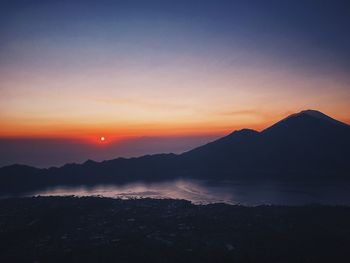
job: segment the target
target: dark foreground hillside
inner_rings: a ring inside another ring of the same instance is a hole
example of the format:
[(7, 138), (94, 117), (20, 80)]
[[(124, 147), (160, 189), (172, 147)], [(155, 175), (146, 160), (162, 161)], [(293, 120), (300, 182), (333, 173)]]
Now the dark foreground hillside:
[(37, 198), (0, 199), (0, 262), (350, 262), (350, 207), (327, 207), (323, 206), (289, 207), (271, 206), (245, 207), (220, 204), (201, 206), (193, 205), (186, 201), (144, 199), (140, 200), (121, 200), (92, 197), (81, 198), (73, 197), (35, 197)]

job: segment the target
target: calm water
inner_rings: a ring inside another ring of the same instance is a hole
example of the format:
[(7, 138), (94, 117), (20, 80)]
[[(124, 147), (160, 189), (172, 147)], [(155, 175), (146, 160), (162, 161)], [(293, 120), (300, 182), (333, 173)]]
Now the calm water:
[(350, 205), (350, 184), (312, 184), (259, 184), (232, 182), (216, 182), (189, 180), (179, 180), (159, 183), (134, 183), (122, 185), (109, 185), (90, 187), (58, 187), (35, 192), (25, 196), (34, 196), (38, 195), (47, 196), (62, 196), (66, 195), (87, 196), (100, 196), (118, 198), (164, 198), (185, 199), (197, 204), (204, 204), (222, 202), (232, 204), (254, 205), (265, 204), (297, 205), (314, 204)]

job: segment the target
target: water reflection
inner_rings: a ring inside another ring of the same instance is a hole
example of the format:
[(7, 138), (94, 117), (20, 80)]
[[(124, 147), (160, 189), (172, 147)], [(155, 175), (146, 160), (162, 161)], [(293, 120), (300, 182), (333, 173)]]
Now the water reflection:
[(25, 196), (37, 196), (35, 195), (47, 196), (51, 195), (58, 196), (70, 195), (83, 196), (100, 196), (125, 199), (132, 198), (162, 198), (185, 199), (197, 204), (201, 204), (216, 203), (220, 202), (232, 204), (255, 205), (263, 204), (292, 205), (317, 204), (346, 205), (350, 205), (350, 186), (346, 184), (322, 184), (266, 184), (231, 182), (216, 182), (193, 180), (178, 180), (173, 181), (154, 183), (133, 183), (122, 185), (103, 185), (91, 187), (57, 187), (43, 190), (28, 194)]

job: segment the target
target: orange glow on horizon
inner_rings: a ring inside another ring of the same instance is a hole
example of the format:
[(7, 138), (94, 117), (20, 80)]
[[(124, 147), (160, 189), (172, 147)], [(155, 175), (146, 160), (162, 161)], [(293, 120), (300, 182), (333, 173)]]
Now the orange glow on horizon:
[[(243, 114), (257, 114), (256, 120), (247, 118), (243, 118), (239, 121), (232, 120), (229, 115), (224, 113), (218, 118), (208, 117), (208, 120), (199, 122), (192, 122), (187, 121), (181, 122), (178, 119), (173, 122), (145, 123), (144, 124), (135, 122), (133, 123), (79, 123), (68, 120), (64, 122), (58, 122), (51, 121), (46, 123), (37, 121), (0, 120), (3, 124), (0, 133), (0, 138), (38, 138), (36, 139), (55, 138), (70, 139), (90, 142), (94, 144), (101, 144), (112, 143), (130, 138), (141, 137), (173, 137), (196, 136), (222, 136), (241, 129), (246, 128), (252, 129), (260, 131), (272, 125), (283, 118), (299, 110), (294, 111), (282, 112), (278, 114), (272, 114), (248, 112)], [(338, 115), (324, 112), (332, 117), (349, 124), (349, 120)]]
[(131, 137), (140, 137), (144, 136), (151, 137), (166, 137), (189, 136), (223, 135), (238, 129), (249, 128), (260, 130), (264, 129), (266, 125), (221, 125), (217, 124), (212, 125), (208, 124), (182, 125), (171, 124), (145, 125), (143, 128), (141, 125), (129, 126), (120, 126), (106, 125), (103, 129), (106, 135), (100, 137), (101, 126), (97, 127), (93, 125), (78, 127), (80, 126), (75, 127), (67, 124), (68, 125), (53, 125), (50, 127), (44, 127), (39, 129), (36, 127), (17, 127), (20, 125), (15, 125), (4, 130), (0, 131), (0, 138), (71, 138), (102, 142), (104, 143)]

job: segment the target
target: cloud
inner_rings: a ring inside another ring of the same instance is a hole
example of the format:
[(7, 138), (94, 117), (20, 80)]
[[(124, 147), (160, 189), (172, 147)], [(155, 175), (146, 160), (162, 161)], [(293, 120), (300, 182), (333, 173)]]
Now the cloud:
[(215, 112), (216, 115), (218, 115), (226, 117), (234, 117), (242, 119), (252, 119), (250, 118), (265, 120), (263, 121), (268, 121), (276, 118), (280, 116), (275, 112), (268, 112), (262, 109), (243, 109), (241, 110), (223, 110)]
[(263, 116), (267, 115), (261, 111), (259, 111), (255, 109), (243, 109), (245, 110), (222, 111), (217, 112), (217, 114), (222, 115), (236, 116), (241, 115), (265, 115)]
[(176, 104), (167, 102), (155, 101), (144, 100), (140, 99), (122, 98), (106, 98), (100, 97), (102, 98), (88, 98), (90, 99), (97, 102), (102, 103), (120, 105), (131, 105), (142, 108), (153, 109), (164, 109), (171, 110), (169, 109), (176, 110), (188, 108), (188, 106), (177, 103)]

